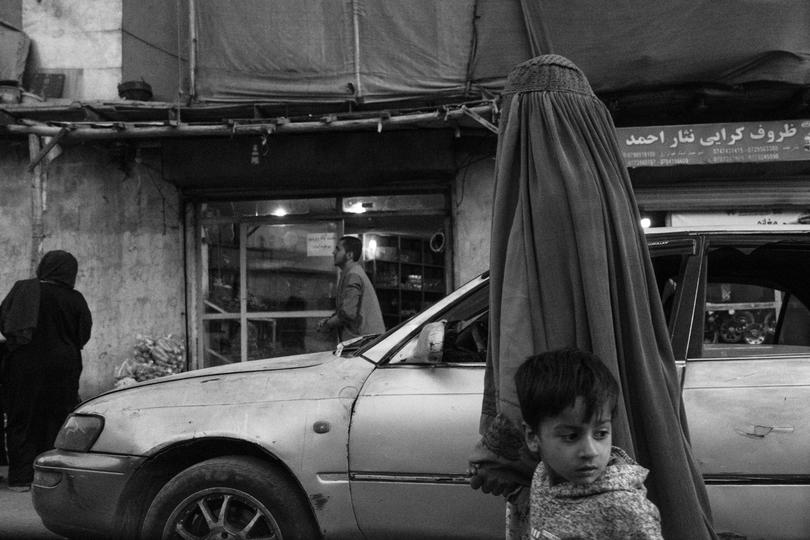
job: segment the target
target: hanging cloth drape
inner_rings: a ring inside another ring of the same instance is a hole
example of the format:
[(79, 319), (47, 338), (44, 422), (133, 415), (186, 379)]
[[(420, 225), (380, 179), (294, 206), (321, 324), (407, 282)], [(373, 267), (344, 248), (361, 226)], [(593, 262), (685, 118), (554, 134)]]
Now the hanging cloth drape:
[(648, 481), (649, 496), (661, 511), (664, 536), (669, 539), (713, 538), (705, 488), (691, 455), (672, 349), (630, 181), (615, 138), (615, 129), (605, 106), (595, 97), (583, 73), (566, 58), (546, 54), (519, 65), (510, 73), (505, 92), (497, 151), (491, 241), (490, 335), (482, 419), (482, 449), (502, 461), (515, 460), (520, 452), (520, 413), (513, 383), (515, 370), (529, 355), (566, 346), (592, 351), (602, 358), (620, 383), (621, 398), (614, 422), (614, 443), (626, 450), (651, 471)]

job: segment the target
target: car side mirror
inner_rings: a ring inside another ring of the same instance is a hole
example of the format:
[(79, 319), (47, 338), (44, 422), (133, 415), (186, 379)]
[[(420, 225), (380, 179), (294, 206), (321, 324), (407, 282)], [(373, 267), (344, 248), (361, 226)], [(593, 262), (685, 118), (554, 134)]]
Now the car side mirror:
[(441, 361), (443, 356), (443, 349), (445, 333), (446, 320), (428, 323), (422, 327), (419, 334), (415, 351), (413, 355), (413, 360), (418, 363), (437, 363)]

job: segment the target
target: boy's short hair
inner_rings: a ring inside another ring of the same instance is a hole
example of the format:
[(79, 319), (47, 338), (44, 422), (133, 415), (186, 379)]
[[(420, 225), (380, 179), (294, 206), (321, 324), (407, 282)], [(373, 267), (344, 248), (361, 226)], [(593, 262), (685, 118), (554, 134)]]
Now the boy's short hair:
[(546, 418), (556, 416), (568, 407), (574, 405), (577, 397), (582, 397), (585, 405), (585, 418), (590, 419), (601, 408), (608, 404), (612, 416), (615, 412), (618, 399), (618, 385), (615, 378), (602, 361), (595, 354), (577, 349), (562, 349), (531, 356), (516, 370), (515, 379), (519, 404), (524, 421), (533, 429), (537, 429), (541, 421)]

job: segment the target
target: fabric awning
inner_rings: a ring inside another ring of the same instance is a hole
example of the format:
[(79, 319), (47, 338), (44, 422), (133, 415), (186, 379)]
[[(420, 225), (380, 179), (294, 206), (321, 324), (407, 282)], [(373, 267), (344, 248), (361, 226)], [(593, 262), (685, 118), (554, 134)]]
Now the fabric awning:
[(30, 47), (30, 39), (25, 33), (0, 19), (0, 84), (4, 83), (13, 82), (21, 83), (26, 64)]
[(803, 0), (750, 0), (742, 4), (734, 0), (678, 0), (654, 4), (640, 0), (616, 3), (587, 0), (557, 2), (550, 0), (457, 0), (453, 2), (414, 0), (325, 2), (293, 0), (268, 3), (261, 0), (245, 0), (236, 4), (202, 0), (196, 6), (198, 97), (213, 101), (254, 101), (261, 98), (318, 101), (383, 101), (407, 97), (499, 92), (511, 67), (538, 54), (555, 53), (571, 59), (587, 74), (597, 94), (693, 83), (731, 87), (765, 81), (799, 85), (810, 85), (810, 35), (807, 31), (810, 3)]

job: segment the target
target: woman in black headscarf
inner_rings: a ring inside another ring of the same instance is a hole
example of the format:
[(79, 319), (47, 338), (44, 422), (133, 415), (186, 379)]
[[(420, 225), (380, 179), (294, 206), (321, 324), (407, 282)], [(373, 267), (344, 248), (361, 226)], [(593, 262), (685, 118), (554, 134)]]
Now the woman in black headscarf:
[(81, 348), (89, 341), (92, 323), (90, 311), (82, 294), (74, 289), (78, 266), (76, 258), (66, 251), (56, 250), (45, 253), (38, 267), (36, 278), (18, 281), (0, 305), (0, 330), (6, 339), (2, 382), (7, 416), (7, 438), (9, 469), (9, 488), (27, 491), (33, 479), (33, 461), (38, 454), (52, 448), (57, 432), (69, 413), (78, 403), (79, 378), (82, 370)]

